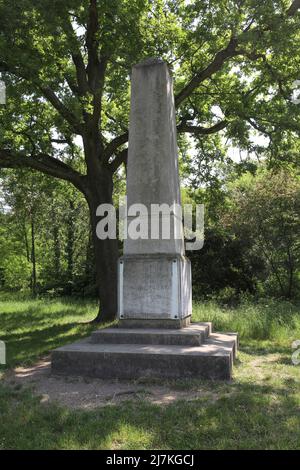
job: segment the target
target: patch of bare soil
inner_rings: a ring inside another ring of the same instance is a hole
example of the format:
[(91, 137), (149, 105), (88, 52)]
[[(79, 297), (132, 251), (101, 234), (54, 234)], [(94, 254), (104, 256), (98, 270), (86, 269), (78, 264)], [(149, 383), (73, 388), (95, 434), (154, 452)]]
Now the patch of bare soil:
[(191, 390), (175, 390), (168, 386), (152, 384), (144, 384), (133, 381), (127, 381), (107, 380), (88, 378), (56, 376), (51, 374), (50, 356), (42, 359), (32, 366), (28, 367), (18, 367), (9, 371), (5, 374), (4, 381), (7, 385), (18, 386), (24, 386), (32, 388), (34, 393), (41, 397), (41, 403), (57, 402), (62, 405), (74, 409), (80, 409), (91, 410), (101, 406), (114, 405), (127, 400), (143, 400), (155, 404), (169, 404), (177, 400), (190, 400), (202, 397), (206, 397), (210, 400), (215, 400), (220, 398), (200, 387), (194, 388)]

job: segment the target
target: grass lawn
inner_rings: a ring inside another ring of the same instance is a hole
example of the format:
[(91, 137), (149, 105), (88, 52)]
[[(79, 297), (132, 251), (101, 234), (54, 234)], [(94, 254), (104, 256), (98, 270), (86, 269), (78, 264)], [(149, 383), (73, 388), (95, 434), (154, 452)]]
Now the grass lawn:
[[(69, 409), (53, 403), (42, 403), (30, 388), (6, 385), (3, 380), (5, 368), (0, 369), (0, 449), (300, 449), (300, 367), (291, 363), (291, 342), (300, 338), (300, 308), (287, 302), (261, 301), (258, 305), (247, 304), (235, 309), (222, 309), (212, 303), (194, 304), (193, 321), (212, 320), (216, 329), (227, 331), (237, 330), (240, 334), (240, 349), (234, 369), (233, 383), (202, 381), (181, 381), (167, 382), (170, 387), (176, 389), (201, 389), (205, 391), (201, 398), (174, 402), (167, 405), (154, 405), (142, 399), (124, 401), (118, 405), (109, 405), (90, 411)], [(8, 368), (22, 364), (30, 364), (53, 348), (78, 339), (89, 334), (93, 327), (86, 323), (95, 316), (97, 308), (95, 303), (68, 299), (52, 300), (13, 300), (0, 295), (0, 339), (7, 342)]]

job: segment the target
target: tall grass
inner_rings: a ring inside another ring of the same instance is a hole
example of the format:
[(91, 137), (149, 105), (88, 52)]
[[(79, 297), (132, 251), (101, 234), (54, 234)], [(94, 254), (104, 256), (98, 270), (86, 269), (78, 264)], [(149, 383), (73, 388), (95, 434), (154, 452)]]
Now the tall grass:
[(219, 306), (216, 302), (212, 302), (195, 303), (193, 309), (193, 321), (209, 321), (213, 322), (214, 329), (221, 331), (237, 331), (242, 339), (272, 340), (281, 343), (286, 343), (300, 338), (300, 305), (296, 305), (286, 301), (281, 301), (270, 299), (255, 302), (244, 302), (237, 307), (233, 308), (227, 308)]

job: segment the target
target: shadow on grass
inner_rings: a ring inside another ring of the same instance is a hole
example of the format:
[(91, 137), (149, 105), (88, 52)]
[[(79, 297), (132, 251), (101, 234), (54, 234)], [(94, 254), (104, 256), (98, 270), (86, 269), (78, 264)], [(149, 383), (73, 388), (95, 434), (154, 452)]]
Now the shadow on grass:
[(71, 322), (73, 323), (52, 326), (45, 328), (36, 328), (33, 330), (20, 333), (13, 333), (6, 336), (4, 340), (7, 344), (7, 368), (18, 364), (28, 365), (39, 356), (45, 354), (62, 345), (73, 342), (89, 335), (96, 328), (91, 325)]
[(49, 301), (42, 302), (39, 300), (35, 301), (13, 302), (4, 302), (0, 303), (0, 338), (6, 343), (7, 361), (6, 368), (20, 364), (29, 365), (40, 356), (45, 354), (57, 347), (78, 340), (83, 337), (89, 335), (98, 326), (90, 323), (96, 313), (96, 303), (90, 303), (62, 300), (53, 302)]
[[(129, 449), (299, 449), (300, 435), (300, 416), (297, 398), (287, 385), (277, 390), (272, 387), (255, 384), (249, 385), (239, 384), (232, 394), (225, 394), (215, 401), (206, 398), (189, 401), (178, 401), (166, 406), (153, 405), (144, 401), (127, 401), (119, 405), (112, 405), (92, 411), (73, 411), (54, 406), (41, 405), (38, 399), (34, 399), (25, 391), (10, 390), (2, 387), (0, 395), (0, 403), (4, 411), (0, 429), (0, 433), (3, 437), (4, 448), (27, 449), (113, 449), (118, 448)], [(14, 418), (11, 423), (12, 411)]]
[[(0, 385), (0, 448), (13, 449), (216, 449), (299, 449), (300, 433), (299, 388), (294, 379), (286, 377), (278, 384), (245, 382), (234, 382), (228, 383), (190, 380), (172, 385), (183, 388), (201, 387), (208, 391), (208, 395), (192, 400), (178, 401), (169, 405), (153, 405), (144, 400), (127, 401), (119, 405), (108, 405), (93, 411), (74, 411), (54, 405), (45, 405), (28, 390), (19, 390)], [(30, 303), (8, 312), (1, 313), (1, 338), (7, 342), (8, 367), (19, 363), (29, 365), (40, 356), (61, 345), (75, 341), (89, 334), (99, 326), (82, 323), (87, 317), (87, 306), (64, 300), (54, 307), (52, 302), (42, 304), (39, 300), (34, 306)], [(242, 339), (240, 350), (252, 356), (260, 356), (271, 353), (290, 354), (290, 348), (282, 346), (249, 341), (246, 345)], [(241, 360), (234, 364), (243, 368)]]

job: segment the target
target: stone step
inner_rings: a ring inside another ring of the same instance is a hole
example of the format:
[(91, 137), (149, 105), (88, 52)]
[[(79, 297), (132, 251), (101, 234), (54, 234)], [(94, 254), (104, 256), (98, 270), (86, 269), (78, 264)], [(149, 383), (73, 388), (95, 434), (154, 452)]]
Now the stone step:
[(210, 322), (203, 322), (201, 323), (194, 323), (187, 327), (179, 329), (163, 329), (147, 328), (143, 329), (137, 328), (133, 329), (119, 328), (103, 328), (92, 333), (91, 342), (105, 344), (135, 344), (180, 345), (200, 346), (211, 333), (212, 327)]
[(52, 373), (66, 375), (78, 375), (109, 379), (167, 378), (201, 378), (229, 380), (231, 378), (233, 361), (237, 345), (237, 334), (229, 334), (213, 333), (201, 346), (142, 344), (108, 344), (92, 343), (90, 338), (57, 349), (52, 352)]

